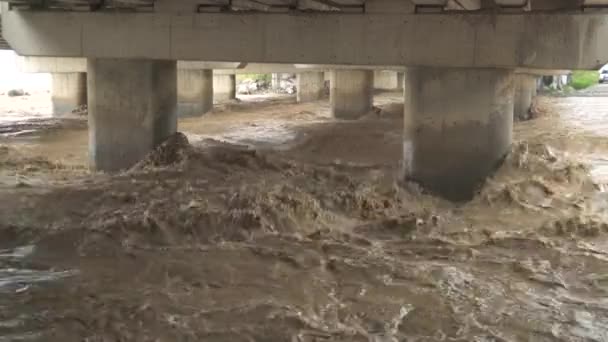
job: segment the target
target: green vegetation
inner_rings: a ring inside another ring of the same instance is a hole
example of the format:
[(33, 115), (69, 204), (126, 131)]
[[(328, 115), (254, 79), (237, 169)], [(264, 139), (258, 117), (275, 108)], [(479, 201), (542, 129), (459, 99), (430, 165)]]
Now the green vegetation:
[(579, 90), (587, 88), (598, 83), (599, 71), (592, 71), (580, 70), (578, 71), (574, 71), (572, 75), (572, 80), (571, 85), (574, 89)]

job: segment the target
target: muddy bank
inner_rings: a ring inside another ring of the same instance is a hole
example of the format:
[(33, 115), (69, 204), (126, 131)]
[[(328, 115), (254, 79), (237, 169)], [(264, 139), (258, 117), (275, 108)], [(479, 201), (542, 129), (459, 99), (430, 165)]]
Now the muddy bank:
[[(23, 269), (41, 277), (1, 282), (0, 334), (6, 338), (45, 341), (412, 341), (607, 341), (608, 305), (605, 300), (608, 247), (607, 197), (590, 173), (582, 142), (593, 136), (600, 142), (608, 139), (587, 130), (570, 131), (551, 123), (549, 112), (544, 119), (517, 124), (514, 148), (501, 169), (486, 184), (472, 202), (457, 205), (425, 194), (415, 186), (403, 187), (394, 181), (399, 168), (400, 118), (385, 107), (385, 115), (374, 114), (358, 122), (332, 122), (324, 119), (322, 110), (302, 116), (302, 108), (287, 105), (281, 108), (282, 118), (300, 117), (300, 124), (284, 126), (294, 134), (274, 148), (241, 134), (228, 139), (213, 139), (208, 136), (222, 135), (219, 121), (234, 123), (228, 118), (215, 118), (209, 131), (192, 123), (191, 141), (179, 134), (132, 169), (118, 175), (82, 175), (68, 184), (51, 181), (42, 186), (4, 188), (0, 193), (0, 240), (6, 251), (0, 254), (2, 269)], [(252, 120), (245, 125), (277, 121), (276, 116)], [(27, 253), (20, 253), (19, 246), (35, 246)], [(0, 274), (0, 280), (15, 279), (14, 274)], [(9, 151), (12, 159), (19, 158), (19, 148)]]

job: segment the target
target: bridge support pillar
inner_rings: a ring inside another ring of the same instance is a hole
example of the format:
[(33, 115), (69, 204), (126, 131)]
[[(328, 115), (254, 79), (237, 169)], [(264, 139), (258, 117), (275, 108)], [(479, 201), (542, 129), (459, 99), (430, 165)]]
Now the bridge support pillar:
[(372, 109), (373, 101), (373, 83), (374, 73), (370, 70), (350, 70), (339, 69), (331, 71), (330, 90), (331, 113), (335, 118), (344, 119), (356, 119), (366, 114)]
[(213, 75), (213, 95), (216, 101), (225, 101), (234, 100), (236, 97), (236, 75), (232, 74), (228, 74), (224, 75)]
[(187, 117), (200, 116), (212, 110), (213, 106), (213, 70), (207, 69), (179, 69), (177, 78), (178, 100), (178, 113), (180, 117)]
[(536, 97), (537, 81), (535, 76), (524, 74), (517, 74), (515, 81), (514, 108), (514, 120), (526, 120), (530, 118), (530, 111), (534, 97)]
[(115, 171), (131, 167), (140, 160), (155, 147), (176, 132), (177, 124), (176, 104), (177, 94), (177, 69), (175, 61), (130, 60), (126, 59), (88, 59), (89, 115), (89, 150), (90, 166), (94, 169), (105, 171)]
[(430, 190), (452, 200), (466, 200), (473, 197), (476, 189), (485, 179), (498, 166), (509, 151), (512, 140), (514, 76), (509, 70), (497, 69), (427, 68), (413, 68), (406, 72), (404, 87), (404, 152), (403, 166), (406, 179), (415, 181)]
[(404, 74), (401, 72), (382, 70), (376, 70), (374, 73), (374, 88), (381, 90), (393, 90), (402, 89), (403, 85), (403, 80)]
[(69, 73), (52, 73), (52, 95), (53, 115), (58, 116), (71, 112), (76, 108), (87, 103), (87, 77), (86, 73), (80, 72), (73, 72)]
[(297, 74), (297, 102), (308, 102), (320, 100), (323, 96), (325, 87), (324, 72), (304, 72)]

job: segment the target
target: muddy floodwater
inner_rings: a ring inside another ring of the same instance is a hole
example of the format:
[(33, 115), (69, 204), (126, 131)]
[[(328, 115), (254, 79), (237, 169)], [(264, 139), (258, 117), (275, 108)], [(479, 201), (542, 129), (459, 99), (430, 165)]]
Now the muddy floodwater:
[(376, 95), (377, 110), (360, 120), (347, 122), (330, 119), (328, 102), (296, 104), (293, 97), (247, 98), (217, 107), (210, 116), (180, 120), (179, 133), (130, 170), (114, 175), (87, 171), (86, 120), (77, 117), (66, 120), (39, 119), (0, 123), (0, 157), (0, 341), (248, 341), (276, 341), (299, 342), (342, 341), (388, 342), (401, 341), (608, 341), (608, 143), (608, 98), (599, 95), (562, 98), (540, 97), (536, 105), (537, 119), (515, 124), (513, 149), (502, 166), (468, 203), (450, 203), (426, 193), (414, 184), (398, 184), (402, 139), (402, 96), (397, 92)]

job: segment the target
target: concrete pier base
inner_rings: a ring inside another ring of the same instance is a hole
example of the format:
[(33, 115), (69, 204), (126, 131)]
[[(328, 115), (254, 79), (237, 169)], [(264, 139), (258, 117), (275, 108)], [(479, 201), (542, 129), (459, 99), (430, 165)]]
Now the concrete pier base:
[(404, 74), (401, 72), (381, 70), (376, 70), (374, 73), (374, 88), (380, 90), (397, 90), (403, 88), (403, 80)]
[(512, 140), (514, 77), (510, 71), (502, 69), (421, 68), (414, 68), (406, 71), (404, 93), (404, 155), (403, 163), (405, 178), (419, 183), (430, 190), (452, 200), (467, 200), (472, 198), (477, 188), (500, 164), (509, 151)]
[(87, 73), (77, 72), (71, 73), (52, 73), (52, 94), (53, 116), (60, 116), (67, 113), (71, 113), (77, 107), (87, 104)]
[(214, 90), (213, 83), (213, 71), (208, 69), (203, 69), (199, 70), (193, 69), (179, 69), (177, 77), (178, 107), (178, 115), (181, 117), (189, 117), (200, 116), (212, 110), (213, 106), (213, 95)]
[(216, 101), (228, 101), (236, 99), (236, 75), (232, 74), (233, 75), (213, 75), (213, 96)]
[(372, 70), (347, 70), (341, 69), (331, 71), (330, 90), (331, 113), (335, 118), (346, 119), (356, 119), (366, 114), (372, 109), (373, 101), (373, 81), (374, 75)]
[(297, 102), (308, 102), (320, 100), (324, 95), (325, 91), (325, 87), (324, 72), (306, 72), (304, 73), (297, 73)]
[(536, 97), (537, 81), (535, 76), (524, 74), (517, 74), (515, 80), (514, 109), (514, 120), (528, 120), (530, 117), (530, 111), (535, 95)]
[(125, 59), (88, 59), (89, 117), (89, 155), (91, 168), (104, 171), (115, 171), (131, 167), (140, 160), (156, 146), (176, 132), (177, 124), (176, 104), (177, 94), (176, 61), (129, 60)]

